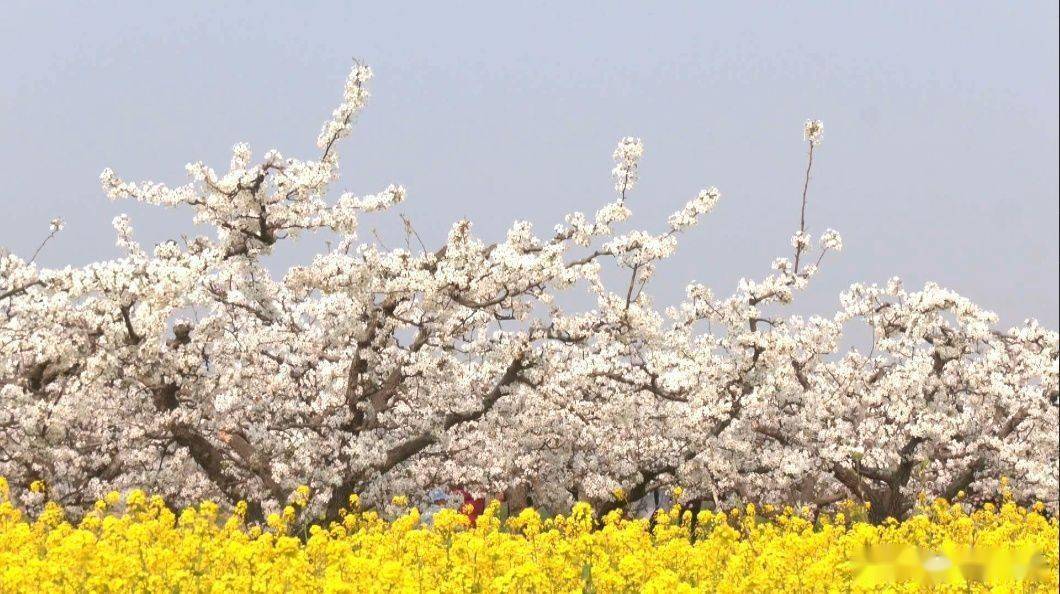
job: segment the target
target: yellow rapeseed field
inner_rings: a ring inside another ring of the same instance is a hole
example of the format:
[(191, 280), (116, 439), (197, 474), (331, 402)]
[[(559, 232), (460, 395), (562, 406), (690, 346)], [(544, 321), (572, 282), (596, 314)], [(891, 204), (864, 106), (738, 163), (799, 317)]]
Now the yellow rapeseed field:
[(798, 510), (748, 506), (723, 512), (702, 511), (695, 515), (677, 505), (657, 515), (653, 524), (643, 519), (623, 519), (617, 512), (596, 520), (588, 504), (579, 504), (567, 515), (545, 518), (530, 508), (502, 521), (497, 503), (490, 504), (474, 525), (459, 511), (442, 510), (428, 524), (413, 507), (390, 520), (373, 511), (361, 511), (355, 497), (340, 523), (295, 529), (294, 520), (309, 491), (301, 489), (283, 513), (269, 517), (266, 528), (246, 526), (244, 505), (225, 515), (213, 502), (176, 512), (141, 491), (110, 494), (78, 522), (72, 524), (57, 505), (49, 504), (33, 519), (12, 504), (6, 483), (0, 479), (0, 592), (413, 592), (436, 593), (497, 592), (584, 593), (784, 592), (1057, 592), (1057, 519), (1046, 518), (1040, 505), (1027, 509), (1009, 502), (972, 511), (959, 504), (925, 501), (912, 519), (876, 526), (859, 520), (865, 509), (850, 504), (836, 514), (817, 518)]

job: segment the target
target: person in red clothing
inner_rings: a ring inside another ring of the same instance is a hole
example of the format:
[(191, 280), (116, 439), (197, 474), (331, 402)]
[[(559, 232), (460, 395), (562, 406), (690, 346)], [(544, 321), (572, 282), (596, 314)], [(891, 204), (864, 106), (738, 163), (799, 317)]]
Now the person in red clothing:
[(463, 503), (460, 511), (469, 517), (472, 526), (475, 526), (478, 517), (484, 512), (486, 503), (484, 497), (475, 498), (469, 491), (461, 487), (454, 487), (453, 491), (463, 498)]

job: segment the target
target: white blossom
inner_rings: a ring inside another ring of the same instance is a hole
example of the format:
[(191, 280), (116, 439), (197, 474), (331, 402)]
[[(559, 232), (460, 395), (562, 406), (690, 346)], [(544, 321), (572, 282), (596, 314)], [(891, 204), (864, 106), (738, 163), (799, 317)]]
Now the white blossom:
[(806, 120), (804, 127), (804, 141), (808, 142), (812, 145), (816, 145), (820, 144), (823, 133), (823, 124), (821, 120)]
[(797, 251), (803, 251), (808, 250), (812, 242), (812, 238), (810, 234), (801, 230), (794, 233), (790, 242), (792, 247)]
[(638, 179), (638, 163), (644, 152), (644, 146), (639, 138), (629, 137), (624, 137), (619, 142), (613, 154), (616, 165), (612, 171), (612, 175), (615, 181), (615, 189), (623, 199), (628, 192), (633, 189)]
[(670, 227), (674, 230), (682, 230), (694, 226), (698, 221), (699, 216), (711, 211), (717, 203), (720, 197), (720, 192), (715, 188), (709, 188), (711, 189), (701, 190), (697, 196), (686, 204), (681, 210), (671, 215), (668, 220)]
[(821, 236), (820, 241), (822, 249), (835, 251), (838, 252), (842, 251), (843, 244), (841, 235), (836, 231), (832, 229), (829, 229)]
[[(340, 164), (336, 147), (367, 100), (371, 70), (358, 64), (347, 81), (343, 101), (322, 129), (315, 158), (294, 160), (271, 149), (255, 164), (249, 145), (235, 145), (227, 172), (192, 162), (184, 186), (126, 182), (108, 168), (99, 178), (107, 197), (187, 209), (210, 233), (142, 248), (125, 214), (113, 221), (122, 256), (80, 267), (46, 269), (0, 249), (0, 473), (20, 487), (43, 478), (53, 496), (72, 509), (84, 509), (106, 490), (139, 487), (162, 493), (175, 506), (212, 498), (232, 503), (247, 499), (255, 518), (282, 505), (299, 484), (313, 489), (307, 517), (335, 517), (352, 492), (381, 506), (394, 494), (425, 494), (432, 485), (456, 484), (491, 495), (518, 485), (530, 488), (537, 506), (560, 508), (583, 496), (606, 508), (616, 487), (631, 493), (679, 483), (691, 498), (723, 505), (746, 499), (814, 506), (850, 497), (869, 501), (875, 516), (908, 514), (918, 491), (945, 496), (964, 489), (974, 501), (991, 498), (1001, 476), (1010, 477), (1019, 501), (1043, 500), (1056, 513), (1058, 482), (1058, 334), (1031, 321), (1010, 330), (997, 328), (997, 316), (933, 282), (910, 291), (896, 278), (883, 285), (854, 284), (840, 296), (838, 311), (820, 316), (784, 315), (818, 271), (778, 257), (764, 276), (742, 278), (731, 293), (690, 282), (683, 300), (666, 308), (657, 306), (651, 281), (688, 231), (718, 202), (718, 190), (704, 190), (671, 216), (663, 233), (614, 230), (633, 215), (623, 199), (599, 206), (592, 218), (576, 211), (546, 235), (519, 221), (496, 243), (477, 237), (470, 221), (456, 221), (442, 245), (389, 247), (357, 236), (360, 215), (390, 209), (407, 197), (403, 186), (391, 185), (375, 195), (329, 198)], [(265, 262), (301, 232), (340, 238), (333, 248), (287, 270), (272, 270)], [(625, 137), (614, 152), (616, 189), (622, 197), (635, 184), (642, 143)], [(821, 236), (822, 251), (842, 249), (840, 235), (830, 229)], [(791, 239), (798, 255), (809, 249), (811, 238), (802, 230)], [(703, 253), (703, 270), (728, 253)], [(820, 123), (812, 123), (806, 140), (820, 142)]]

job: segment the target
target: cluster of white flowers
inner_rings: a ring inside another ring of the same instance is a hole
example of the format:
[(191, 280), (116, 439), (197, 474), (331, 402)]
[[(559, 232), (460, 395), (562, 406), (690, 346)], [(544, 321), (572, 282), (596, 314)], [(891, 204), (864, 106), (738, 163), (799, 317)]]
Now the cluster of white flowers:
[(843, 244), (841, 235), (833, 229), (828, 229), (820, 238), (821, 245), (824, 250), (829, 250), (838, 252), (842, 251)]
[(823, 133), (823, 124), (821, 120), (806, 120), (804, 127), (804, 140), (812, 145), (816, 145), (820, 144)]
[[(389, 248), (357, 238), (359, 216), (403, 201), (405, 189), (395, 185), (374, 196), (326, 198), (339, 164), (334, 148), (365, 101), (370, 70), (358, 65), (348, 79), (344, 101), (321, 132), (319, 160), (286, 159), (272, 150), (256, 165), (248, 146), (235, 145), (229, 170), (221, 175), (200, 163), (187, 166), (192, 182), (179, 188), (127, 182), (108, 169), (100, 178), (108, 196), (187, 208), (213, 233), (142, 249), (125, 215), (113, 221), (124, 257), (76, 268), (47, 269), (0, 251), (0, 473), (20, 485), (44, 479), (52, 498), (76, 509), (109, 490), (141, 487), (164, 493), (175, 505), (205, 498), (248, 501), (256, 516), (282, 503), (298, 484), (313, 487), (310, 515), (335, 516), (353, 492), (370, 504), (440, 484), (460, 484), (480, 493), (529, 487), (537, 505), (562, 507), (583, 496), (606, 508), (620, 486), (631, 500), (660, 485), (681, 484), (688, 498), (713, 506), (751, 499), (815, 506), (851, 497), (870, 502), (876, 516), (906, 514), (918, 492), (989, 499), (1002, 475), (1010, 478), (1019, 498), (1057, 505), (1057, 333), (1032, 322), (1007, 331), (996, 329), (996, 318), (955, 293), (932, 284), (909, 292), (895, 279), (883, 287), (853, 285), (831, 317), (784, 316), (782, 308), (807, 286), (815, 270), (779, 257), (765, 277), (743, 279), (728, 297), (693, 283), (682, 302), (663, 311), (655, 307), (648, 288), (657, 264), (676, 250), (678, 238), (717, 203), (718, 190), (706, 189), (671, 217), (665, 234), (614, 230), (632, 215), (621, 198), (590, 216), (574, 212), (547, 237), (520, 221), (496, 244), (475, 237), (470, 222), (458, 220), (437, 249)], [(309, 230), (341, 235), (339, 246), (277, 276), (263, 261), (285, 239)], [(614, 152), (616, 188), (623, 197), (633, 186), (643, 145), (626, 137)], [(842, 350), (846, 330), (857, 323), (870, 330), (872, 349)], [(585, 310), (560, 306), (559, 293), (584, 290), (596, 306)], [(837, 232), (821, 236), (821, 254), (843, 247)], [(810, 236), (801, 230), (792, 241), (797, 257), (811, 249)], [(820, 141), (820, 122), (807, 127), (807, 140)]]
[(673, 230), (677, 231), (689, 228), (693, 226), (697, 223), (700, 216), (711, 211), (717, 203), (720, 198), (720, 192), (714, 187), (705, 190), (701, 190), (697, 196), (691, 200), (679, 211), (671, 215), (668, 220), (669, 225)]
[(612, 175), (615, 181), (615, 189), (624, 199), (627, 193), (633, 189), (638, 179), (638, 168), (639, 160), (643, 156), (644, 148), (643, 144), (639, 138), (629, 137), (624, 137), (619, 142), (613, 154), (616, 165), (612, 171)]
[(791, 239), (791, 246), (798, 252), (806, 251), (810, 248), (812, 241), (811, 235), (805, 231), (800, 230), (794, 233)]
[(334, 111), (331, 119), (324, 124), (317, 140), (317, 146), (325, 152), (325, 160), (330, 154), (330, 150), (335, 142), (348, 135), (351, 130), (356, 116), (367, 102), (369, 95), (367, 84), (373, 76), (373, 71), (367, 66), (358, 64), (351, 70), (345, 85), (343, 101)]

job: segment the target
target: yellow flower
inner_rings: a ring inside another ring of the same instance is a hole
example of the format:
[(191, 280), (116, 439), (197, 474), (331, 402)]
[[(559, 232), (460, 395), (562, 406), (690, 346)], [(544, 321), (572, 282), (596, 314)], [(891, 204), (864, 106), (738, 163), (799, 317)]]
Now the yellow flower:
[(267, 514), (266, 521), (266, 525), (270, 528), (274, 530), (279, 531), (283, 529), (285, 525), (283, 519), (280, 515), (275, 513)]
[(600, 519), (588, 503), (578, 502), (568, 513), (547, 517), (530, 507), (501, 522), (499, 502), (491, 500), (472, 528), (469, 516), (444, 508), (426, 522), (415, 508), (404, 507), (395, 518), (361, 510), (356, 498), (341, 520), (287, 534), (305, 508), (296, 503), (305, 493), (296, 489), (291, 504), (267, 516), (263, 526), (247, 524), (245, 501), (228, 508), (207, 501), (174, 513), (160, 498), (130, 490), (122, 507), (118, 493), (110, 493), (76, 524), (67, 519), (61, 506), (51, 501), (34, 518), (7, 500), (0, 500), (0, 592), (70, 591), (72, 583), (83, 592), (353, 592), (512, 593), (535, 592), (654, 593), (845, 592), (1057, 592), (1058, 583), (1058, 522), (1040, 502), (1026, 509), (1011, 502), (974, 509), (940, 500), (917, 509), (909, 519), (874, 525), (865, 522), (859, 503), (840, 504), (838, 513), (815, 515), (788, 507), (742, 505), (726, 511), (684, 510), (679, 504), (658, 512), (653, 523), (615, 511)]
[(311, 491), (309, 487), (305, 485), (300, 485), (292, 494), (290, 498), (290, 502), (301, 507), (305, 507), (309, 502)]

